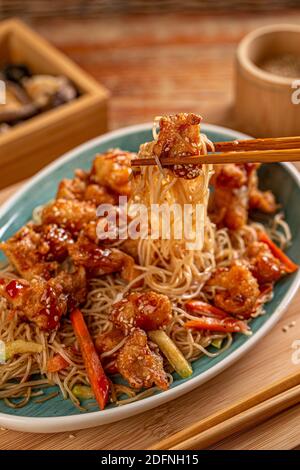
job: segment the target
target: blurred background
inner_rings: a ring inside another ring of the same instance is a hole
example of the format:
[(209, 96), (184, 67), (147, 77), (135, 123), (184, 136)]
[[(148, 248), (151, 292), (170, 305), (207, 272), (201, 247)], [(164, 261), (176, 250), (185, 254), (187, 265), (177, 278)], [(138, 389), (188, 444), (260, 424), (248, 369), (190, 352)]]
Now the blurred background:
[(109, 125), (111, 129), (135, 123), (149, 121), (156, 115), (179, 111), (192, 111), (201, 113), (205, 121), (237, 128), (232, 112), (234, 59), (237, 44), (246, 33), (260, 26), (276, 23), (300, 23), (300, 0), (251, 0), (245, 1), (223, 0), (181, 0), (91, 0), (87, 1), (53, 0), (0, 0), (0, 19), (18, 16), (70, 57), (112, 92), (109, 111)]

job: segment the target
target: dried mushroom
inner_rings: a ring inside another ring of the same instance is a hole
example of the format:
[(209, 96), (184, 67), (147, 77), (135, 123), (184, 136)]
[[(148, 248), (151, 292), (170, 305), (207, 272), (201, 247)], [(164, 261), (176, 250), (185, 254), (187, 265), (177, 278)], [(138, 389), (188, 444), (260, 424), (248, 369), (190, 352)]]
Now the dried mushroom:
[(27, 95), (22, 88), (17, 84), (13, 82), (7, 81), (5, 82), (6, 88), (6, 103), (0, 106), (0, 123), (4, 123), (8, 124), (17, 122), (24, 119), (31, 117), (38, 112), (37, 107), (32, 103)]
[(62, 76), (43, 75), (39, 74), (34, 75), (30, 69), (24, 64), (6, 64), (0, 71), (0, 80), (5, 82), (5, 93), (6, 103), (0, 105), (0, 135), (6, 132), (13, 126), (40, 113), (51, 109), (73, 100), (78, 96), (78, 92), (72, 83), (66, 77)]
[(49, 75), (36, 75), (29, 78), (25, 78), (22, 80), (22, 84), (28, 95), (32, 100), (36, 106), (43, 110), (53, 108), (70, 101), (76, 98), (77, 94), (76, 90), (69, 80), (63, 76), (59, 76), (57, 77)]
[(4, 79), (10, 81), (18, 83), (20, 83), (22, 79), (26, 77), (30, 77), (32, 75), (30, 71), (26, 65), (22, 64), (9, 64), (4, 67), (2, 74), (3, 72)]

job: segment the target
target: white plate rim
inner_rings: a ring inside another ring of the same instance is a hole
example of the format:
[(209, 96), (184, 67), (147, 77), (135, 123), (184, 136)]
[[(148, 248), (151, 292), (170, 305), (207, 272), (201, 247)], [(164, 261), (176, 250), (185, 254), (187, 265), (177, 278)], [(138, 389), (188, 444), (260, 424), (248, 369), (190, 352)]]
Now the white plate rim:
[[(111, 423), (133, 416), (161, 405), (191, 391), (214, 377), (234, 363), (255, 345), (279, 320), (291, 302), (300, 285), (300, 270), (296, 275), (291, 286), (273, 314), (264, 324), (248, 341), (217, 364), (198, 376), (188, 380), (172, 389), (127, 405), (99, 411), (77, 415), (53, 417), (31, 417), (10, 415), (2, 412), (0, 414), (0, 426), (12, 430), (37, 433), (50, 433), (71, 431), (93, 427)], [(71, 150), (47, 166), (36, 174), (5, 203), (0, 207), (0, 217), (15, 204), (15, 202), (35, 184), (50, 172), (76, 157), (77, 154), (90, 149), (95, 145), (104, 143), (112, 138), (125, 135), (129, 132), (148, 130), (152, 128), (152, 122), (125, 127), (108, 133), (90, 140)], [(202, 131), (220, 132), (233, 134), (238, 139), (246, 139), (250, 136), (226, 127), (209, 124), (201, 125)], [(294, 166), (289, 163), (281, 163), (291, 175), (300, 188), (300, 175)]]

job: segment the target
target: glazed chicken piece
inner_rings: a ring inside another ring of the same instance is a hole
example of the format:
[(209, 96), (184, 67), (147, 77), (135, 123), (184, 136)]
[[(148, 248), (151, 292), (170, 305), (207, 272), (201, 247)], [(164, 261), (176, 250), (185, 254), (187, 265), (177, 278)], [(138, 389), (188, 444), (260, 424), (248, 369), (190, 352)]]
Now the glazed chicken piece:
[[(100, 355), (107, 353), (114, 348), (118, 346), (125, 337), (124, 333), (119, 329), (114, 326), (111, 331), (104, 333), (100, 334), (96, 337), (95, 344), (97, 350)], [(107, 356), (101, 357), (101, 361), (103, 366), (107, 373), (114, 374), (119, 373), (116, 364), (116, 359), (119, 352), (119, 348), (116, 352)]]
[(126, 335), (129, 331), (136, 327), (140, 328), (146, 331), (155, 330), (167, 325), (172, 320), (172, 306), (170, 301), (167, 296), (150, 291), (144, 293), (132, 292), (123, 299), (112, 306), (110, 317), (111, 321), (118, 327), (122, 329)]
[(111, 204), (113, 205), (117, 204), (118, 200), (117, 195), (114, 193), (108, 191), (106, 187), (100, 186), (96, 184), (89, 184), (86, 188), (83, 197), (84, 200), (89, 201), (97, 206), (101, 204)]
[(73, 236), (77, 236), (84, 226), (86, 224), (96, 219), (96, 209), (95, 205), (87, 201), (83, 201), (63, 199), (58, 199), (46, 206), (45, 206), (42, 212), (42, 224), (56, 224), (64, 229), (69, 231)]
[[(145, 153), (150, 155), (154, 154), (158, 157), (175, 157), (183, 158), (187, 156), (201, 155), (204, 150), (201, 146), (200, 133), (199, 125), (202, 119), (200, 116), (192, 113), (180, 113), (175, 115), (163, 116), (159, 121), (160, 128), (157, 141), (152, 142), (142, 145), (140, 151), (141, 157)], [(201, 172), (201, 165), (183, 165), (180, 164), (172, 166), (172, 170), (175, 176), (190, 179), (196, 178)]]
[(56, 328), (59, 324), (60, 318), (67, 313), (67, 310), (70, 305), (75, 306), (85, 301), (86, 297), (86, 283), (84, 271), (71, 274), (62, 271), (58, 276), (47, 281), (41, 278), (33, 278), (30, 282), (23, 279), (0, 279), (0, 295), (6, 299), (14, 311), (22, 317), (37, 324), (39, 328), (46, 331), (50, 331)]
[(163, 156), (166, 157), (177, 157), (199, 155), (200, 151), (199, 147), (200, 141), (199, 125), (202, 119), (200, 116), (192, 113), (180, 113), (175, 115), (163, 116), (159, 121), (159, 125), (160, 129), (158, 137), (153, 148), (153, 152), (159, 157)]
[(35, 232), (41, 235), (41, 238), (38, 250), (47, 260), (54, 260), (58, 262), (63, 262), (67, 258), (68, 254), (68, 249), (69, 245), (73, 243), (73, 239), (70, 233), (62, 228), (53, 223), (48, 225), (38, 225), (34, 226)]
[(214, 185), (214, 190), (211, 203), (210, 216), (213, 222), (217, 224), (218, 227), (225, 226), (232, 230), (238, 230), (246, 224), (248, 219), (248, 200), (247, 173), (244, 167), (233, 164), (227, 164), (223, 165), (216, 165), (215, 170), (215, 174), (212, 180), (212, 184)]
[(215, 165), (215, 172), (212, 178), (212, 183), (217, 187), (230, 188), (234, 189), (238, 189), (246, 185), (248, 180), (247, 173), (244, 167), (240, 165), (234, 164), (225, 164), (223, 165)]
[(138, 263), (139, 259), (138, 250), (139, 240), (135, 239), (131, 239), (129, 238), (123, 242), (120, 247), (120, 249), (129, 255)]
[(73, 242), (71, 236), (68, 232), (54, 224), (41, 226), (30, 223), (23, 227), (13, 236), (8, 240), (0, 244), (0, 247), (20, 275), (24, 278), (28, 280), (35, 276), (39, 276), (48, 279), (56, 274), (59, 267), (59, 263), (63, 261), (68, 255), (68, 246)]
[(249, 179), (249, 208), (251, 209), (258, 210), (265, 213), (271, 214), (275, 212), (277, 208), (275, 197), (271, 191), (261, 191), (258, 187), (258, 176), (255, 170), (251, 175)]
[(246, 253), (249, 260), (250, 268), (253, 275), (257, 280), (259, 284), (273, 283), (279, 280), (286, 272), (280, 261), (276, 258), (274, 256), (269, 248), (265, 243), (259, 242), (255, 242), (248, 246), (247, 253)]
[(111, 331), (104, 333), (99, 334), (95, 340), (95, 344), (97, 351), (101, 354), (111, 351), (114, 348), (123, 340), (125, 336), (121, 329), (114, 327)]
[(67, 297), (64, 293), (60, 285), (53, 287), (53, 282), (47, 281), (40, 278), (34, 278), (29, 282), (25, 280), (8, 280), (0, 279), (0, 295), (6, 299), (16, 313), (32, 322), (36, 323), (40, 329), (48, 331), (54, 329), (59, 325), (59, 321), (62, 315), (66, 314), (67, 310)]
[(145, 332), (137, 328), (132, 331), (123, 347), (121, 348), (116, 361), (117, 368), (121, 375), (126, 379), (130, 386), (136, 389), (149, 388), (155, 385), (164, 390), (168, 389), (168, 383), (166, 374), (163, 368), (163, 361), (160, 356), (151, 351), (147, 343), (147, 336)]
[(78, 200), (82, 200), (83, 198), (86, 187), (86, 182), (83, 180), (77, 177), (76, 177), (72, 179), (64, 179), (59, 183), (58, 190), (56, 195), (56, 199)]
[(249, 163), (241, 164), (227, 163), (229, 164), (215, 166), (215, 173), (212, 179), (212, 183), (214, 187), (210, 209), (210, 215), (214, 223), (220, 226), (225, 226), (232, 230), (237, 230), (243, 227), (247, 222), (249, 209), (256, 209), (269, 214), (275, 212), (277, 206), (274, 196), (271, 191), (267, 191), (263, 192), (258, 189), (258, 181), (257, 170), (259, 167), (259, 163)]
[(96, 184), (86, 184), (88, 182), (76, 177), (73, 179), (65, 179), (60, 182), (57, 194), (55, 199), (62, 199), (82, 201), (88, 201), (97, 206), (101, 204), (111, 204), (113, 205), (117, 203), (117, 195), (110, 192), (103, 186)]
[[(116, 240), (120, 239), (122, 234), (122, 227), (124, 227), (126, 231), (131, 219), (125, 215), (123, 210), (120, 210), (119, 206), (111, 206), (109, 209), (109, 214), (102, 215), (102, 214), (107, 212), (107, 208), (105, 207), (102, 213), (98, 212), (98, 217), (97, 221), (92, 221), (85, 225), (84, 230), (84, 235), (92, 241), (96, 243), (107, 244), (111, 244), (116, 242)], [(129, 239), (124, 241), (120, 247), (122, 251), (127, 252), (124, 248), (125, 243), (130, 242), (135, 242), (137, 248), (138, 244), (138, 240), (133, 240)], [(131, 254), (129, 250), (127, 254)]]
[(120, 195), (124, 195), (129, 196), (131, 193), (131, 185), (130, 178), (132, 173), (131, 166), (131, 160), (135, 155), (135, 154), (117, 149), (111, 149), (105, 153), (97, 155), (93, 163), (91, 174), (91, 182), (97, 183), (97, 184), (108, 188), (112, 191)]
[(72, 272), (60, 271), (58, 275), (54, 279), (50, 279), (50, 284), (53, 283), (60, 286), (67, 297), (68, 303), (68, 308), (70, 309), (85, 303), (87, 295), (87, 284), (86, 271), (84, 267), (80, 266)]
[(123, 279), (129, 282), (135, 278), (137, 274), (136, 271), (133, 258), (117, 249), (113, 248), (112, 249), (99, 246), (83, 235), (81, 235), (76, 243), (75, 243), (69, 247), (69, 254), (75, 265), (85, 267), (89, 275), (94, 276), (99, 276), (111, 273), (120, 272)]
[(220, 288), (216, 290), (214, 298), (214, 304), (226, 312), (243, 317), (243, 315), (252, 311), (255, 306), (260, 293), (258, 282), (247, 267), (247, 266), (240, 264), (234, 264), (230, 267), (218, 268), (209, 280), (206, 285)]
[(215, 187), (215, 190), (213, 198), (213, 210), (209, 212), (211, 220), (219, 227), (224, 226), (232, 230), (238, 230), (246, 224), (248, 219), (248, 195), (247, 188), (243, 187), (239, 189), (226, 188), (220, 187)]

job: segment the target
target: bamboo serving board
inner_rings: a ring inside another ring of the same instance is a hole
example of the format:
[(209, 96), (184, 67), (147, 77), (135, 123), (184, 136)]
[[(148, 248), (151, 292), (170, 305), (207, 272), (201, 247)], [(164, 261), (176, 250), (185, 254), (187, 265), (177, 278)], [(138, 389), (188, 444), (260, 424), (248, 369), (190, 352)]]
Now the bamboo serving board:
[[(292, 342), (300, 338), (300, 318), (299, 314), (300, 292), (298, 293), (284, 316), (269, 334), (260, 341), (247, 355), (221, 374), (192, 392), (164, 405), (134, 417), (112, 424), (90, 429), (77, 431), (73, 433), (44, 434), (17, 433), (19, 432), (0, 429), (0, 449), (120, 449), (146, 449), (161, 438), (174, 433), (195, 422), (229, 405), (245, 396), (265, 387), (270, 383), (295, 371), (297, 366), (292, 363)], [(233, 436), (216, 445), (215, 449), (291, 449), (300, 445), (300, 406), (296, 406), (268, 421), (244, 433)], [(0, 192), (0, 204), (4, 202), (21, 185), (15, 185)]]

